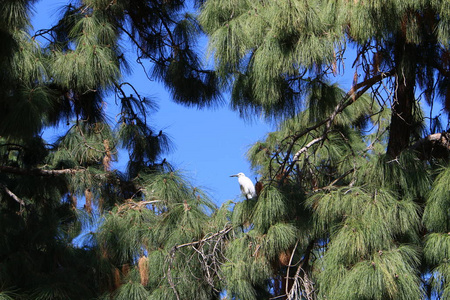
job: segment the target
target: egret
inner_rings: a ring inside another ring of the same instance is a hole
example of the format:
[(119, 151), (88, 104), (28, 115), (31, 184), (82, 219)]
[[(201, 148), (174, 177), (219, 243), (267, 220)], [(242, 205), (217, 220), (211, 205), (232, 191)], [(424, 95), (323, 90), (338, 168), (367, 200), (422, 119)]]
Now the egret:
[(230, 177), (238, 177), (238, 181), (240, 186), (240, 189), (242, 193), (247, 199), (251, 199), (256, 197), (256, 193), (254, 184), (253, 183), (250, 178), (246, 177), (244, 173), (239, 173), (235, 175), (231, 175)]

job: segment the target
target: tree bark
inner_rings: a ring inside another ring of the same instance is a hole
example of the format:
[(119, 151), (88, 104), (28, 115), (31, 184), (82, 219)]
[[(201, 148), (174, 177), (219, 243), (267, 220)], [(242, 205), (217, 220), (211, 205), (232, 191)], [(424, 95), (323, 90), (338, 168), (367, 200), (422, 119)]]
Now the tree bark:
[(409, 146), (411, 133), (413, 122), (413, 110), (415, 98), (414, 92), (415, 88), (416, 68), (416, 47), (412, 44), (405, 42), (405, 38), (402, 33), (397, 38), (394, 50), (394, 61), (397, 68), (396, 77), (394, 100), (392, 107), (392, 113), (390, 127), (389, 140), (387, 150), (387, 154), (393, 158), (395, 158), (405, 149)]

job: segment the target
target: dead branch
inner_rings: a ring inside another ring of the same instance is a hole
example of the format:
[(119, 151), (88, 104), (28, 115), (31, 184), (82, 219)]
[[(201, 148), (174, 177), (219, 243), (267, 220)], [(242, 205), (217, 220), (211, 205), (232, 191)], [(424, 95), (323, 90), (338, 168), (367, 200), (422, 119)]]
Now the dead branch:
[(169, 284), (175, 295), (177, 300), (180, 300), (180, 298), (175, 285), (173, 281), (172, 275), (171, 271), (175, 254), (175, 251), (171, 251), (170, 253), (169, 266), (167, 272), (167, 277)]
[(311, 147), (315, 144), (324, 140), (326, 136), (324, 135), (320, 137), (315, 139), (314, 139), (295, 153), (295, 154), (292, 161), (288, 167), (286, 171), (286, 173), (290, 173), (292, 169), (299, 160), (300, 156), (304, 153)]
[(137, 202), (130, 200), (120, 205), (117, 212), (119, 214), (129, 209), (134, 210), (141, 210), (144, 206), (157, 203), (163, 202), (163, 200), (157, 200), (141, 201)]
[[(298, 240), (295, 245), (291, 254), (289, 262), (287, 267), (286, 278), (286, 283), (289, 281), (289, 276), (290, 270), (292, 263), (293, 258), (298, 245)], [(289, 292), (288, 287), (288, 284), (286, 284), (286, 289), (285, 290), (286, 296)]]
[[(180, 299), (176, 287), (175, 283), (173, 280), (171, 272), (176, 251), (184, 247), (191, 247), (198, 256), (203, 270), (204, 270), (206, 278), (206, 282), (211, 286), (214, 291), (219, 292), (219, 291), (214, 284), (214, 277), (221, 278), (219, 272), (221, 262), (218, 261), (219, 256), (223, 255), (219, 246), (219, 244), (223, 245), (223, 239), (227, 233), (231, 231), (234, 228), (228, 224), (225, 227), (225, 228), (215, 233), (200, 240), (175, 246), (169, 251), (169, 259), (167, 273), (167, 279), (171, 288), (174, 292), (177, 299)], [(204, 246), (207, 242), (213, 242), (213, 247), (207, 247), (206, 252)], [(216, 238), (218, 239), (214, 242), (212, 241)]]
[(411, 149), (415, 150), (420, 148), (424, 146), (428, 143), (439, 145), (446, 148), (450, 150), (450, 143), (449, 134), (446, 132), (440, 132), (432, 134), (431, 134), (423, 138), (414, 143), (411, 147)]
[(174, 252), (179, 249), (183, 247), (189, 246), (193, 246), (198, 244), (203, 243), (212, 239), (213, 239), (218, 236), (223, 235), (224, 235), (233, 229), (233, 227), (229, 225), (228, 224), (225, 228), (215, 233), (210, 236), (200, 240), (192, 242), (174, 246), (171, 250), (172, 253), (172, 251)]
[(450, 134), (446, 132), (431, 134), (420, 140), (414, 143), (410, 148), (412, 150), (416, 150), (423, 154), (424, 158), (429, 158), (434, 157), (439, 158), (448, 157), (450, 150)]
[(444, 133), (437, 133), (429, 135), (426, 137), (418, 141), (410, 147), (414, 149), (415, 149), (419, 147), (424, 143), (429, 142), (438, 142), (448, 148), (450, 147), (450, 145), (448, 135), (450, 135), (446, 132), (442, 132)]
[[(294, 283), (291, 289), (287, 294), (287, 300), (301, 299), (303, 295), (303, 297), (309, 300), (314, 300), (314, 290), (313, 283), (311, 279), (310, 280), (308, 275), (309, 263), (309, 259), (315, 244), (315, 240), (311, 240), (308, 245), (302, 258), (298, 265), (296, 273), (294, 277), (293, 276)], [(300, 274), (303, 273), (303, 276)]]

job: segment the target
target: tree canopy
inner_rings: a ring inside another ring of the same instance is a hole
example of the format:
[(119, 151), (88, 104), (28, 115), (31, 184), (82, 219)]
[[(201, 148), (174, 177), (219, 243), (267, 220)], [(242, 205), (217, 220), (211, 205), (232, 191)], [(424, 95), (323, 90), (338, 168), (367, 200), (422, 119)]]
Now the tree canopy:
[[(0, 299), (359, 299), (447, 299), (450, 294), (448, 255), (450, 248), (450, 183), (448, 120), (450, 109), (450, 3), (444, 0), (386, 0), (380, 1), (308, 0), (248, 1), (244, 0), (168, 1), (80, 0), (67, 3), (53, 28), (30, 29), (33, 0), (7, 0), (0, 2), (0, 37), (3, 41), (0, 60)], [(162, 157), (172, 146), (165, 133), (148, 123), (153, 104), (127, 81), (129, 58), (124, 49), (133, 48), (149, 79), (163, 83), (176, 103), (204, 109), (222, 102), (224, 92), (231, 97), (231, 107), (246, 119), (262, 114), (278, 128), (248, 149), (248, 158), (259, 179), (256, 185), (257, 197), (228, 200), (218, 208), (201, 189), (195, 187)], [(207, 34), (215, 68), (208, 70), (194, 47), (203, 33)], [(63, 135), (51, 145), (42, 138), (42, 132), (53, 127), (65, 128)], [(119, 150), (128, 152), (128, 165), (123, 173), (113, 168)], [(114, 102), (119, 113), (114, 121), (107, 119), (104, 105)], [(339, 83), (345, 77), (353, 79), (350, 87)]]
[[(286, 214), (277, 221), (301, 231), (281, 251), (288, 251), (290, 258), (287, 268), (278, 267), (279, 280), (273, 280), (273, 296), (291, 299), (397, 299), (448, 297), (444, 241), (448, 237), (446, 229), (436, 227), (437, 223), (444, 225), (448, 219), (448, 208), (445, 204), (446, 194), (439, 186), (446, 177), (448, 154), (447, 130), (449, 89), (449, 4), (445, 1), (394, 1), (206, 1), (199, 19), (209, 36), (218, 74), (231, 90), (233, 107), (246, 117), (258, 112), (279, 120), (279, 129), (249, 149), (249, 158), (267, 188), (278, 189), (283, 195)], [(353, 72), (353, 83), (346, 91), (339, 85), (339, 77)], [(268, 226), (259, 235), (267, 236), (272, 227)], [(236, 298), (250, 298), (237, 291)], [(253, 223), (250, 232), (258, 229)]]

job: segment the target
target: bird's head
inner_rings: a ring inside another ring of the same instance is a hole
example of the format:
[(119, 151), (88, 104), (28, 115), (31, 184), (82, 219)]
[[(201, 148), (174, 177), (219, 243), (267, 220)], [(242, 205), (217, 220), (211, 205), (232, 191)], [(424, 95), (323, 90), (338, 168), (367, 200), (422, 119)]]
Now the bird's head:
[(241, 173), (236, 174), (234, 175), (229, 176), (231, 177), (239, 177), (237, 178), (241, 177), (245, 177), (245, 174), (241, 172)]

